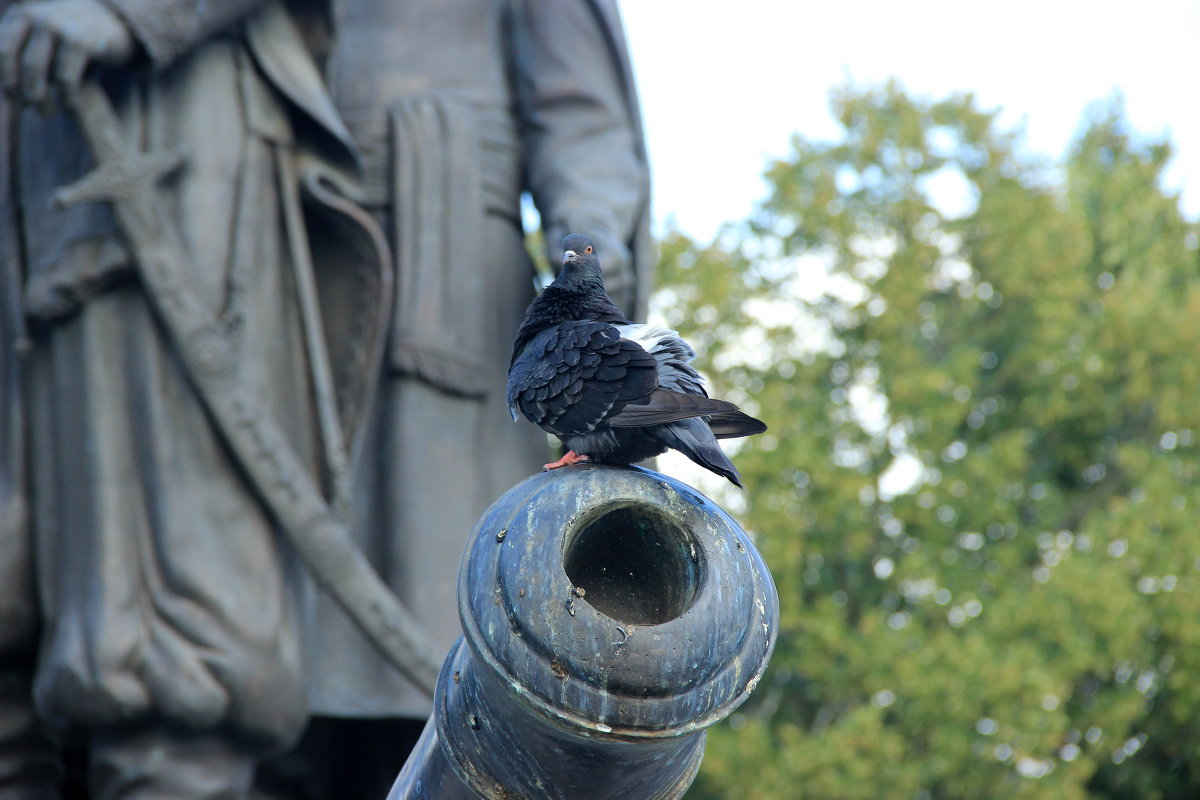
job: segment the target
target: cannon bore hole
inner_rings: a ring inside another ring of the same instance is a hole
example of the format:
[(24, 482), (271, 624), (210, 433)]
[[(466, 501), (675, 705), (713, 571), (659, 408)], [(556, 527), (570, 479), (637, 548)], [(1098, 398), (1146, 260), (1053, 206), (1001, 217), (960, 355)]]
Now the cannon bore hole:
[(661, 624), (681, 616), (693, 603), (700, 584), (703, 567), (703, 554), (689, 530), (657, 507), (646, 504), (624, 504), (601, 511), (583, 522), (567, 539), (564, 555), (564, 569), (574, 586), (584, 588), (586, 601), (603, 613), (617, 620), (637, 625)]

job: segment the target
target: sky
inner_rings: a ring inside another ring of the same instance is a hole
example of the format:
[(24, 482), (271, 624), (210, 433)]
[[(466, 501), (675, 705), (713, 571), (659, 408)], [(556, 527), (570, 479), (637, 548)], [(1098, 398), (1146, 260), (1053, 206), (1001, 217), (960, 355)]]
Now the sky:
[(689, 236), (710, 240), (723, 222), (745, 219), (766, 190), (760, 176), (769, 158), (787, 155), (791, 134), (832, 140), (839, 132), (828, 111), (829, 90), (850, 79), (859, 84), (880, 84), (894, 75), (910, 93), (939, 98), (960, 90), (974, 91), (982, 109), (1001, 109), (1005, 128), (1023, 128), (1030, 150), (1054, 158), (1064, 155), (1088, 105), (1121, 91), (1134, 130), (1145, 135), (1168, 135), (1177, 151), (1167, 175), (1168, 187), (1182, 191), (1185, 213), (1200, 218), (1200, 101), (1195, 88), (1200, 81), (1200, 0), (1037, 0), (1007, 0), (1003, 3), (954, 0), (841, 0), (837, 2), (798, 2), (794, 0), (742, 0), (718, 3), (701, 0), (619, 0), (642, 106), (652, 171), (656, 233), (671, 219)]
[[(973, 91), (982, 109), (999, 110), (1004, 129), (1021, 129), (1030, 152), (1055, 159), (1065, 155), (1089, 105), (1121, 92), (1133, 130), (1145, 136), (1169, 136), (1177, 153), (1166, 174), (1167, 187), (1181, 192), (1184, 211), (1192, 219), (1200, 218), (1200, 104), (1195, 87), (1200, 81), (1200, 0), (1006, 0), (1002, 3), (956, 0), (839, 0), (832, 2), (787, 0), (619, 0), (640, 97), (652, 172), (654, 231), (660, 235), (668, 221), (702, 242), (713, 239), (722, 223), (745, 220), (766, 191), (761, 175), (770, 158), (787, 155), (792, 134), (829, 141), (840, 131), (828, 111), (829, 90), (846, 82), (876, 86), (895, 76), (910, 93), (938, 99), (959, 91)], [(884, 476), (879, 490), (886, 495), (909, 490), (921, 478), (920, 462), (902, 456)], [(659, 459), (659, 468), (711, 492), (724, 485), (673, 452)], [(736, 514), (739, 494), (723, 491), (722, 498)]]

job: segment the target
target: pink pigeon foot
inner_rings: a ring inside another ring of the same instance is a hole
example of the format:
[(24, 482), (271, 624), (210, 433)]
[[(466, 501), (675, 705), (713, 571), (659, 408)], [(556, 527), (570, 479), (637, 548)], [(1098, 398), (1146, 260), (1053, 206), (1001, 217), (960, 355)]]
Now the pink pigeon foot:
[(571, 450), (566, 453), (563, 457), (554, 462), (543, 465), (543, 470), (547, 471), (580, 463), (586, 463), (589, 458), (585, 455), (578, 454)]

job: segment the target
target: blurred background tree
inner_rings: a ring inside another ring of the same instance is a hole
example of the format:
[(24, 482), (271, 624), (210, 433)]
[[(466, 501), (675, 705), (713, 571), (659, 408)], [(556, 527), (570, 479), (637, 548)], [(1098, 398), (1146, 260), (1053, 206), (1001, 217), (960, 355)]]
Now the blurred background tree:
[(698, 350), (717, 395), (734, 399), (771, 424), (771, 432), (748, 441), (736, 457), (747, 487), (741, 519), (757, 536), (782, 594), (783, 628), (771, 667), (752, 700), (711, 735), (704, 769), (689, 798), (765, 799), (1200, 798), (1200, 447), (1200, 264), (1196, 228), (1159, 184), (1171, 147), (1131, 134), (1118, 99), (1095, 106), (1064, 163), (1039, 163), (967, 95), (930, 102), (890, 86), (840, 88), (832, 102), (844, 135), (832, 144), (795, 138), (791, 155), (768, 168), (769, 196), (755, 216), (704, 246), (672, 232), (662, 242), (658, 309)]

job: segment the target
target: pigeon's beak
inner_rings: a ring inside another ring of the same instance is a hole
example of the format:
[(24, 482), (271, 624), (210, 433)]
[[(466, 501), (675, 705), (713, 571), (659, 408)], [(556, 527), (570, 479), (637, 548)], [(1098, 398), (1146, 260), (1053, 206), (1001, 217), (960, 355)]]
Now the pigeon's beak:
[(563, 265), (565, 265), (569, 262), (574, 262), (577, 256), (576, 251), (570, 250), (564, 251), (563, 260)]

